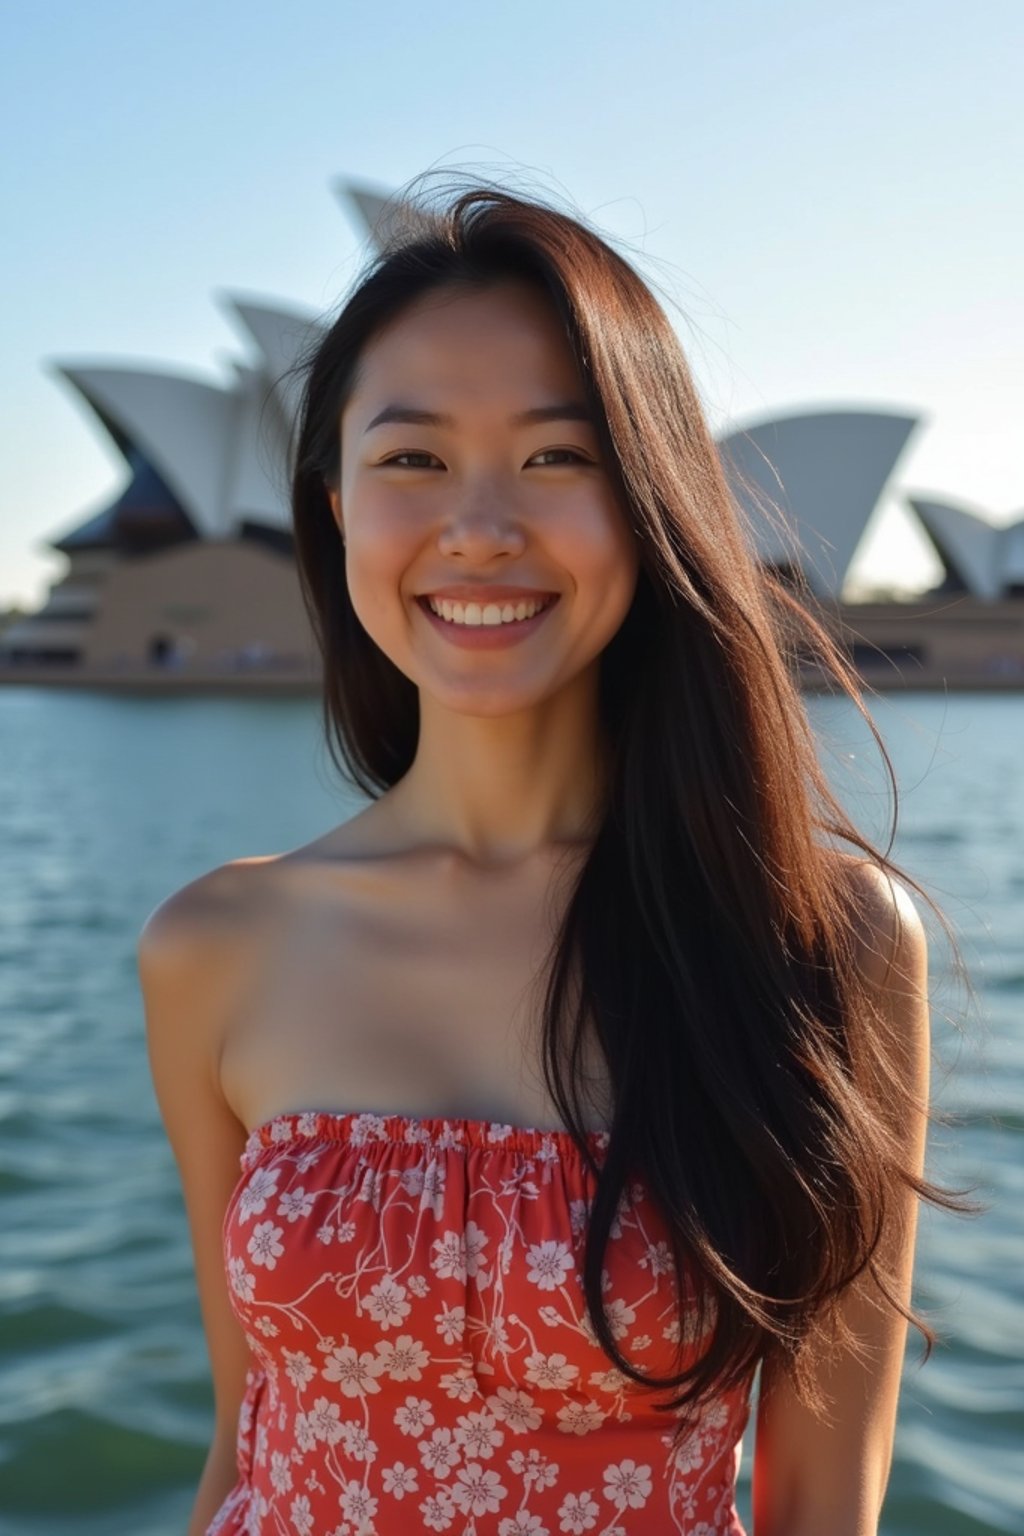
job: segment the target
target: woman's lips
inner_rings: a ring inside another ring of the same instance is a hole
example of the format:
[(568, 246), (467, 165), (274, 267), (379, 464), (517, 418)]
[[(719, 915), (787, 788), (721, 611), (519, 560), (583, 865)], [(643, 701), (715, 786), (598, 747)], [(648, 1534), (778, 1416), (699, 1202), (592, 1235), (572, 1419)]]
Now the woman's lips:
[(453, 644), (469, 649), (503, 649), (522, 642), (535, 632), (557, 605), (559, 597), (554, 595), (541, 610), (530, 618), (496, 625), (477, 625), (457, 624), (434, 613), (425, 597), (417, 599), (418, 604), (432, 626)]

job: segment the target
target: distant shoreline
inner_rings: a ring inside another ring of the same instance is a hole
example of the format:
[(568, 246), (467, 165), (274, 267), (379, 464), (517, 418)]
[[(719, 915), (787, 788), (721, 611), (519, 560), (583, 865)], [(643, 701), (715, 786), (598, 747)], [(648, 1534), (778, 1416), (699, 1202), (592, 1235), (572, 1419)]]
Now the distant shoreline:
[(111, 671), (81, 667), (19, 666), (0, 666), (0, 687), (36, 687), (122, 694), (167, 695), (194, 694), (264, 696), (318, 696), (321, 689), (320, 677), (309, 674), (251, 671), (199, 672), (148, 669)]
[[(0, 686), (98, 692), (122, 695), (320, 697), (321, 680), (314, 675), (247, 671), (215, 673), (205, 672), (141, 670), (137, 672), (105, 671), (98, 669), (18, 666), (0, 668)], [(900, 671), (893, 664), (878, 667), (878, 675), (860, 677), (861, 687), (874, 692), (1024, 692), (1024, 674), (983, 672), (965, 667), (954, 674), (927, 669)], [(808, 667), (800, 677), (801, 691), (810, 694), (837, 693), (837, 684)]]

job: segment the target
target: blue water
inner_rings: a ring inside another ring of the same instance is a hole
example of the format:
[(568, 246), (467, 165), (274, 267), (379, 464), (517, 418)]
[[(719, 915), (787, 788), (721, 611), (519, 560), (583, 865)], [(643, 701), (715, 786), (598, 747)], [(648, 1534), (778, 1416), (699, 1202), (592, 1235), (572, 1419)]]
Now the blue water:
[[(293, 847), (349, 816), (362, 802), (334, 785), (312, 700), (147, 699), (15, 689), (0, 692), (0, 1534), (9, 1536), (178, 1536), (184, 1531), (212, 1427), (212, 1400), (181, 1191), (150, 1086), (135, 965), (135, 939), (149, 911), (172, 890), (223, 860)], [(923, 1368), (916, 1342), (909, 1348), (883, 1532), (888, 1536), (977, 1536), (1024, 1532), (1024, 775), (1024, 696), (893, 695), (871, 705), (894, 761), (903, 799), (894, 857), (927, 886), (954, 922), (979, 998), (959, 1036), (967, 999), (951, 975), (942, 932), (919, 903), (931, 937), (936, 1100), (960, 1119), (932, 1137), (932, 1172), (976, 1187), (987, 1209), (971, 1220), (923, 1213), (915, 1295), (941, 1333), (941, 1345)], [(829, 775), (865, 832), (877, 841), (887, 832), (886, 784), (865, 727), (847, 703), (809, 700)]]

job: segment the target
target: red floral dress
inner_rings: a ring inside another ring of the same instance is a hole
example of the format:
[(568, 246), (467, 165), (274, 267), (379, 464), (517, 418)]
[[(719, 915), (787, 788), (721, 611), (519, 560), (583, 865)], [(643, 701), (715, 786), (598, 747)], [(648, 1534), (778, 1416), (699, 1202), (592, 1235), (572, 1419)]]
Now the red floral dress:
[[(222, 1228), (231, 1301), (254, 1353), (236, 1433), (238, 1479), (208, 1527), (206, 1536), (390, 1536), (423, 1530), (463, 1536), (744, 1536), (733, 1501), (741, 1438), (749, 1413), (749, 1385), (714, 1400), (689, 1438), (672, 1448), (673, 1416), (653, 1407), (668, 1395), (633, 1383), (614, 1368), (590, 1329), (582, 1291), (583, 1240), (595, 1181), (569, 1135), (472, 1120), (310, 1111), (278, 1115), (251, 1133)], [(688, 1313), (681, 1307), (665, 1228), (642, 1183), (633, 1182), (620, 1203), (605, 1261), (605, 1309), (626, 1357), (660, 1373), (673, 1369)], [(608, 1135), (594, 1131), (590, 1140), (599, 1161)]]

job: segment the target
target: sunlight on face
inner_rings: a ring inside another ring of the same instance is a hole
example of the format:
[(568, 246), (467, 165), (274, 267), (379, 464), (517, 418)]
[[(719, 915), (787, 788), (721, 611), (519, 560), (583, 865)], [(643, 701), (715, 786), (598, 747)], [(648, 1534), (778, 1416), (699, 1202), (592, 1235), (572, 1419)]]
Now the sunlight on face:
[[(447, 288), (415, 303), (368, 345), (341, 424), (341, 494), (331, 494), (335, 516), (345, 531), (347, 580), (355, 612), (374, 641), (424, 693), (455, 712), (496, 715), (532, 707), (580, 679), (619, 629), (634, 595), (639, 567), (635, 536), (614, 494), (574, 358), (556, 312), (543, 295), (526, 283), (506, 281), (483, 290)], [(455, 629), (428, 612), (425, 595), (456, 590), (470, 599), (496, 599), (499, 608), (532, 594), (556, 597), (549, 609), (517, 633)]]

